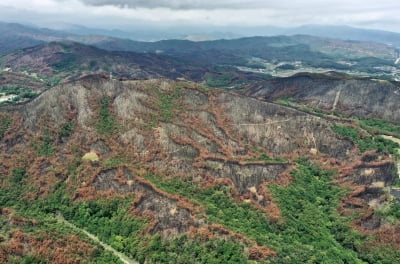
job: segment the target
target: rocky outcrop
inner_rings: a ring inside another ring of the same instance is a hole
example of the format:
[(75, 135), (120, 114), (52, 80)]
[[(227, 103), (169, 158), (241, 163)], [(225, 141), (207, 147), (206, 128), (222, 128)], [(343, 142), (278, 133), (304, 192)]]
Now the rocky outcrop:
[[(332, 123), (322, 118), (304, 113), (284, 106), (253, 100), (243, 97), (223, 93), (218, 98), (217, 102), (225, 107), (224, 114), (232, 121), (233, 125), (240, 135), (250, 141), (256, 142), (257, 146), (261, 146), (273, 153), (281, 155), (295, 152), (308, 151), (315, 149), (320, 152), (339, 159), (346, 159), (349, 155), (348, 151), (352, 149), (352, 144), (345, 140), (340, 140), (331, 130)], [(236, 107), (240, 104), (240, 108)]]
[[(149, 229), (150, 233), (154, 233), (166, 231), (170, 234), (180, 234), (188, 231), (189, 227), (198, 227), (202, 221), (197, 220), (190, 209), (185, 202), (180, 202), (181, 198), (178, 196), (170, 195), (160, 190), (150, 183), (142, 178), (133, 176), (129, 169), (126, 168), (118, 170), (114, 168), (102, 171), (88, 185), (95, 187), (96, 191), (112, 191), (121, 194), (135, 194), (136, 198), (133, 205), (134, 209), (137, 214), (144, 215), (151, 218), (152, 224)], [(117, 174), (123, 174), (117, 176)]]
[(352, 176), (353, 181), (359, 183), (357, 184), (369, 185), (373, 183), (380, 182), (384, 183), (385, 186), (389, 186), (393, 184), (396, 180), (398, 176), (397, 176), (395, 168), (393, 161), (388, 161), (390, 162), (386, 162), (374, 164), (362, 164), (356, 167), (356, 172)]
[(229, 162), (228, 163), (218, 162), (209, 161), (206, 165), (207, 171), (216, 178), (227, 178), (231, 179), (238, 191), (242, 194), (249, 192), (249, 188), (258, 188), (262, 183), (267, 182), (272, 182), (277, 180), (279, 175), (283, 172), (288, 168), (288, 164), (268, 164), (262, 165), (250, 164), (246, 164), (242, 165)]

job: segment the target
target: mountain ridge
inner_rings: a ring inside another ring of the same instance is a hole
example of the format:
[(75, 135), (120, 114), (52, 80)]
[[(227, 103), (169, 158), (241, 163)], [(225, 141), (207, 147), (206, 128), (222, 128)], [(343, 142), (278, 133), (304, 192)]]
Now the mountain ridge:
[[(122, 238), (127, 244), (118, 249), (142, 263), (146, 261), (155, 262), (169, 260), (184, 264), (189, 257), (193, 263), (200, 262), (202, 257), (215, 261), (291, 263), (288, 258), (298, 261), (306, 260), (314, 253), (321, 261), (324, 257), (319, 255), (322, 239), (336, 249), (327, 253), (331, 259), (362, 261), (377, 248), (393, 246), (398, 233), (393, 225), (376, 224), (382, 216), (367, 213), (369, 197), (387, 202), (381, 189), (373, 189), (377, 181), (386, 186), (393, 184), (397, 176), (393, 171), (394, 161), (387, 149), (363, 151), (350, 138), (338, 135), (332, 127), (348, 126), (347, 122), (316, 116), (286, 106), (264, 102), (228, 91), (216, 90), (191, 82), (154, 79), (150, 80), (111, 80), (98, 76), (88, 76), (51, 88), (27, 104), (0, 108), (1, 121), (10, 120), (1, 139), (1, 159), (5, 161), (0, 170), (4, 177), (1, 183), (2, 190), (15, 191), (13, 183), (29, 183), (30, 188), (20, 188), (20, 201), (43, 214), (61, 211), (68, 220), (80, 227), (86, 228), (112, 244)], [(372, 233), (388, 242), (375, 239), (371, 247), (363, 241), (353, 247), (341, 242), (340, 234), (352, 237), (350, 225), (337, 214), (337, 208), (326, 207), (331, 201), (338, 201), (328, 206), (340, 206), (343, 214), (359, 213), (363, 216), (351, 225), (365, 234)], [(302, 228), (315, 231), (315, 218), (321, 216), (318, 232), (329, 232), (330, 236), (320, 237), (317, 244), (303, 235), (296, 240), (311, 246), (299, 247), (293, 244), (293, 232), (303, 234), (286, 211), (296, 212), (302, 221)], [(120, 205), (128, 204), (130, 209), (113, 211), (121, 214), (116, 219), (106, 211), (101, 216), (103, 222), (97, 221), (97, 208), (113, 208), (113, 201), (121, 196)], [(123, 229), (123, 223), (113, 227), (107, 221), (118, 221), (120, 216), (128, 222), (136, 219), (132, 231)], [(308, 194), (312, 200), (316, 191), (321, 202), (318, 206), (309, 202), (302, 189), (310, 186), (310, 180), (313, 192)], [(339, 234), (321, 219), (327, 214), (332, 211), (330, 220), (341, 227)], [(1, 191), (4, 205), (16, 206), (7, 191)], [(305, 210), (297, 208), (299, 202), (310, 205), (309, 210), (315, 210), (312, 216), (301, 214)], [(340, 183), (354, 191), (338, 199)], [(227, 255), (211, 255), (215, 247), (231, 254)], [(327, 168), (339, 170), (333, 183)], [(286, 192), (297, 195), (294, 204), (286, 197)], [(25, 174), (16, 169), (14, 161), (18, 161), (18, 168), (24, 168)], [(180, 260), (177, 252), (188, 257)], [(392, 238), (386, 236), (387, 229), (391, 231)], [(315, 164), (324, 164), (319, 170)], [(191, 248), (192, 243), (196, 243), (196, 249)], [(207, 254), (197, 254), (199, 249)], [(383, 259), (376, 254), (375, 260)], [(179, 242), (179, 247), (170, 247)]]

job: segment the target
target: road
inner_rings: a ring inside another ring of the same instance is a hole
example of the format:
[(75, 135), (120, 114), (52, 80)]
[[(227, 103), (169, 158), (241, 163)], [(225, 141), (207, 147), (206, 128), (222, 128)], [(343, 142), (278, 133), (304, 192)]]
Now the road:
[(140, 263), (136, 261), (127, 257), (127, 256), (108, 245), (99, 240), (99, 238), (83, 229), (82, 229), (71, 223), (64, 218), (61, 213), (56, 214), (56, 219), (59, 221), (75, 230), (78, 230), (82, 232), (91, 239), (96, 242), (100, 244), (105, 249), (110, 251), (116, 256), (125, 264), (138, 264)]

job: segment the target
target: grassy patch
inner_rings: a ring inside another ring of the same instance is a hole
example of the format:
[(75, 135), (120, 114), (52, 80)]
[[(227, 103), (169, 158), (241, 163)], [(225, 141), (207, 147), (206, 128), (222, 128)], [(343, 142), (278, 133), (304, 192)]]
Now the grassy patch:
[(276, 162), (283, 163), (288, 162), (285, 159), (277, 157), (278, 158), (273, 158), (269, 156), (265, 153), (255, 148), (256, 152), (257, 152), (257, 156), (255, 157), (246, 159), (245, 161), (254, 162), (258, 161), (267, 162)]
[(0, 140), (4, 137), (5, 133), (11, 124), (12, 120), (10, 117), (6, 116), (7, 117), (2, 117), (0, 120)]
[(278, 162), (283, 163), (288, 162), (284, 159), (279, 157), (271, 157), (267, 154), (261, 149), (257, 147), (252, 145), (247, 145), (255, 152), (255, 156), (251, 158), (245, 159), (245, 161), (254, 162), (258, 161), (269, 162)]
[(377, 119), (361, 119), (363, 120), (359, 120), (360, 125), (365, 129), (369, 130), (373, 130), (383, 134), (386, 133), (393, 134), (397, 136), (398, 137), (400, 137), (400, 125), (395, 123), (383, 120)]
[(215, 87), (219, 88), (226, 87), (232, 84), (232, 80), (236, 75), (235, 73), (231, 72), (222, 72), (216, 74), (210, 75), (205, 78), (205, 81), (208, 86)]
[(377, 212), (380, 216), (384, 217), (392, 223), (395, 224), (400, 220), (400, 199), (396, 198), (394, 198), (391, 200), (386, 202), (385, 205), (380, 208)]
[(387, 216), (391, 216), (398, 220), (400, 220), (400, 201), (393, 200), (389, 210), (388, 209)]
[(39, 141), (33, 143), (33, 148), (35, 151), (39, 156), (48, 157), (52, 156), (55, 152), (55, 146), (53, 145), (53, 141), (54, 141), (51, 136), (47, 135), (40, 137)]
[(202, 84), (198, 84), (197, 87), (197, 89), (204, 93), (206, 93), (212, 90), (207, 86)]
[(75, 125), (74, 121), (69, 121), (65, 123), (61, 126), (60, 135), (60, 137), (68, 137), (73, 133), (75, 126)]
[(284, 105), (291, 106), (295, 103), (295, 100), (292, 98), (289, 97), (285, 98), (281, 98), (277, 100), (276, 99), (276, 103)]
[(369, 135), (362, 135), (358, 129), (346, 126), (340, 125), (332, 125), (332, 130), (339, 135), (347, 138), (351, 140), (355, 144), (356, 144), (361, 152), (364, 152), (368, 150), (375, 149), (379, 152), (386, 152), (398, 156), (398, 152), (397, 150), (400, 146), (396, 143), (392, 141), (379, 136), (373, 137)]
[(180, 97), (182, 88), (177, 83), (174, 88), (170, 91), (164, 92), (157, 91), (157, 95), (159, 99), (159, 104), (161, 120), (167, 122), (171, 120), (174, 116), (173, 110), (178, 108), (177, 103), (177, 101)]
[(99, 117), (95, 125), (98, 133), (103, 136), (109, 136), (117, 131), (118, 125), (117, 127), (117, 122), (115, 118), (111, 113), (110, 108), (110, 106), (112, 99), (108, 97), (105, 97), (101, 99), (100, 104), (100, 108)]
[(17, 167), (12, 170), (11, 176), (11, 180), (10, 180), (12, 184), (21, 184), (24, 179), (27, 175), (26, 173), (26, 169), (21, 167)]
[(105, 160), (103, 164), (103, 167), (106, 169), (117, 167), (128, 162), (128, 158), (121, 155), (117, 155), (119, 156), (112, 157), (108, 159)]

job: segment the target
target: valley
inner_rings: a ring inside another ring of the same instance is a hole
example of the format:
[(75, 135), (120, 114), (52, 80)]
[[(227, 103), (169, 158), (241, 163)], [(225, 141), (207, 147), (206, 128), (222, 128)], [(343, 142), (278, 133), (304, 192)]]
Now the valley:
[[(371, 67), (375, 73), (368, 72), (364, 69), (357, 70), (350, 67), (356, 65), (352, 62), (348, 61), (337, 61), (337, 67), (321, 65), (320, 67), (315, 67), (304, 65), (301, 61), (297, 61), (291, 62), (292, 61), (284, 62), (274, 63), (262, 60), (258, 58), (251, 60), (253, 61), (248, 64), (256, 62), (260, 68), (252, 68), (241, 66), (237, 67), (240, 71), (257, 73), (269, 74), (274, 77), (289, 77), (297, 74), (306, 72), (310, 73), (323, 74), (327, 72), (335, 71), (346, 74), (351, 76), (366, 77), (374, 77), (398, 81), (400, 81), (400, 69), (397, 67), (387, 66), (383, 66)], [(340, 67), (341, 64), (344, 67)], [(395, 63), (396, 65), (399, 63)]]

